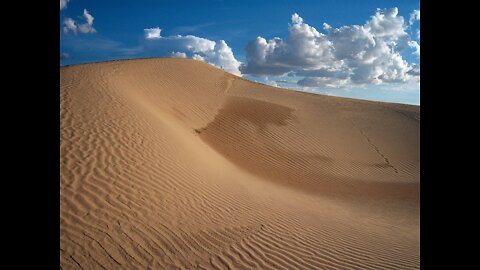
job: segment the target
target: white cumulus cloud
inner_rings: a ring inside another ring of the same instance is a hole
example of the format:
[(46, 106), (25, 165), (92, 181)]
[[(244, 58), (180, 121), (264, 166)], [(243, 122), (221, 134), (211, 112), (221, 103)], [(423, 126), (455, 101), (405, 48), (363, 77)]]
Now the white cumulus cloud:
[(283, 74), (297, 67), (313, 68), (316, 67), (326, 67), (331, 65), (333, 61), (332, 46), (326, 35), (318, 32), (315, 28), (305, 24), (299, 15), (295, 13), (291, 17), (292, 22), (289, 26), (289, 36), (286, 40), (276, 37), (268, 41), (262, 37), (258, 37), (247, 45), (246, 50), (247, 64), (240, 68), (242, 72), (254, 75), (278, 75)]
[(96, 33), (96, 31), (93, 27), (93, 25), (94, 17), (89, 13), (87, 9), (84, 9), (83, 14), (84, 19), (85, 18), (86, 22), (82, 24), (79, 24), (74, 20), (70, 18), (66, 18), (64, 21), (64, 27), (63, 29), (65, 34), (69, 34), (67, 33), (72, 32), (75, 34), (79, 33), (77, 32), (84, 33)]
[(187, 58), (187, 57), (186, 53), (182, 52), (173, 52), (169, 55), (173, 58)]
[(160, 54), (169, 55), (172, 57), (191, 58), (197, 60), (203, 61), (214, 65), (236, 75), (241, 75), (239, 70), (240, 62), (237, 61), (231, 49), (224, 40), (215, 41), (191, 35), (181, 36), (183, 35), (167, 36), (164, 37), (160, 35), (161, 28), (144, 28), (146, 43), (145, 45), (147, 50)]
[(71, 32), (76, 33), (77, 33), (77, 29), (78, 29), (77, 25), (74, 20), (70, 18), (66, 18), (64, 21), (64, 33), (66, 34), (71, 31)]
[(303, 19), (296, 13), (291, 16), (291, 23), (288, 27), (289, 33), (288, 37), (283, 39), (276, 37), (267, 41), (264, 37), (257, 37), (246, 46), (246, 62), (240, 66), (241, 73), (250, 74), (256, 76), (289, 74), (295, 77), (300, 77), (298, 84), (302, 86), (315, 87), (339, 87), (354, 84), (360, 85), (369, 84), (377, 84), (393, 82), (406, 82), (414, 79), (416, 72), (410, 72), (414, 67), (401, 57), (401, 52), (410, 46), (420, 53), (418, 43), (412, 43), (406, 30), (407, 26), (402, 16), (398, 16), (398, 8), (391, 8), (382, 10), (378, 9), (364, 25), (343, 26), (339, 28), (334, 28), (326, 23), (322, 24), (326, 34), (321, 33), (315, 28), (305, 23)]
[(67, 5), (70, 0), (60, 0), (60, 10), (68, 8), (67, 7)]
[(148, 39), (156, 39), (160, 38), (161, 31), (162, 30), (158, 27), (154, 28), (150, 28), (144, 29), (145, 35), (146, 35), (145, 38)]
[(193, 54), (192, 59), (201, 61), (205, 61), (205, 58), (197, 54)]
[(94, 18), (91, 14), (90, 15), (86, 9), (84, 9), (83, 15), (87, 22), (83, 24), (79, 25), (79, 31), (82, 33), (94, 33), (97, 31), (93, 28), (93, 24)]
[(410, 41), (409, 40), (408, 45), (415, 50), (413, 54), (417, 56), (418, 58), (420, 55), (420, 45), (415, 41)]
[(413, 24), (416, 20), (420, 20), (420, 10), (413, 10), (413, 11), (410, 15), (409, 21), (409, 25), (413, 25)]
[(241, 75), (239, 68), (240, 64), (235, 58), (233, 53), (231, 49), (224, 40), (221, 40), (215, 44), (213, 50), (209, 50), (205, 52), (205, 61), (206, 61), (229, 72), (237, 75)]
[(382, 9), (377, 9), (376, 13), (372, 16), (370, 21), (368, 21), (364, 27), (373, 35), (378, 38), (382, 38), (390, 40), (397, 40), (400, 38), (408, 35), (405, 31), (406, 27), (404, 23), (404, 19), (402, 16), (398, 16), (398, 8), (394, 8), (381, 10)]

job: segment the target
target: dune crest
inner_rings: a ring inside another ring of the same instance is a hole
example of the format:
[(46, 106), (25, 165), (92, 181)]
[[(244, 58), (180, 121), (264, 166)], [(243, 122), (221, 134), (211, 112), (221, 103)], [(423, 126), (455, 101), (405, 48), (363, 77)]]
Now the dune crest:
[(419, 269), (419, 141), (420, 119), (418, 106), (373, 102), (295, 92), (250, 82), (199, 61), (184, 59), (140, 59), (60, 67), (60, 110), (61, 118), (60, 161), (60, 256), (62, 269)]

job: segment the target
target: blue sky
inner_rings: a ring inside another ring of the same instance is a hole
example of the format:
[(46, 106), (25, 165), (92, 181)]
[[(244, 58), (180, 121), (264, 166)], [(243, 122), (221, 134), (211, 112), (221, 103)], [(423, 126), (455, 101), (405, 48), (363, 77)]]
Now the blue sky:
[(198, 59), (215, 65), (247, 79), (281, 87), (346, 97), (414, 104), (420, 104), (419, 92), (420, 14), (419, 1), (223, 1), (219, 0), (203, 1), (125, 1), (63, 0), (63, 7), (61, 2), (59, 31), (60, 41), (61, 65), (118, 59), (145, 57), (184, 57)]

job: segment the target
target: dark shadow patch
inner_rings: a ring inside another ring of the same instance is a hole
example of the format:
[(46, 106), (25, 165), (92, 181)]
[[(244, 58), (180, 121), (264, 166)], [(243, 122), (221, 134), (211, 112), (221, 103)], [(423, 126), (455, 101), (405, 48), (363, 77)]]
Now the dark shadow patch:
[(268, 125), (284, 126), (287, 125), (287, 121), (293, 118), (293, 109), (288, 107), (273, 103), (249, 98), (239, 97), (229, 97), (222, 109), (221, 108), (213, 121), (207, 125), (206, 129), (211, 125), (219, 123), (229, 122), (230, 124), (242, 121), (247, 121), (256, 126), (258, 130), (264, 132)]
[[(294, 114), (294, 109), (274, 103), (242, 97), (230, 97), (226, 101), (213, 120), (206, 127), (196, 130), (200, 138), (220, 154), (239, 167), (268, 181), (302, 190), (302, 191), (329, 197), (338, 197), (349, 200), (359, 199), (369, 201), (374, 200), (391, 201), (418, 200), (418, 184), (378, 182), (367, 182), (345, 176), (337, 176), (331, 171), (332, 165), (337, 161), (330, 157), (316, 153), (306, 145), (302, 145), (302, 134), (295, 129), (296, 121), (289, 121), (297, 118)], [(390, 169), (388, 163), (365, 164), (362, 165)], [(304, 151), (294, 150), (296, 146)], [(289, 144), (287, 148), (285, 144)]]
[(194, 130), (196, 134), (201, 134), (204, 130), (205, 132), (206, 128), (201, 128), (197, 129), (194, 129)]

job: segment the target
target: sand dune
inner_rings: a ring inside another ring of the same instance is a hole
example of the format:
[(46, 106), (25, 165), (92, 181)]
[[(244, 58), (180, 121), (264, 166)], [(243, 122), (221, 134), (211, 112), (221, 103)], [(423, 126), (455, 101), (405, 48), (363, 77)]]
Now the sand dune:
[(199, 61), (180, 59), (141, 59), (60, 67), (61, 156), (60, 187), (60, 259), (61, 269), (419, 269), (419, 107), (357, 100), (302, 93), (253, 83)]

